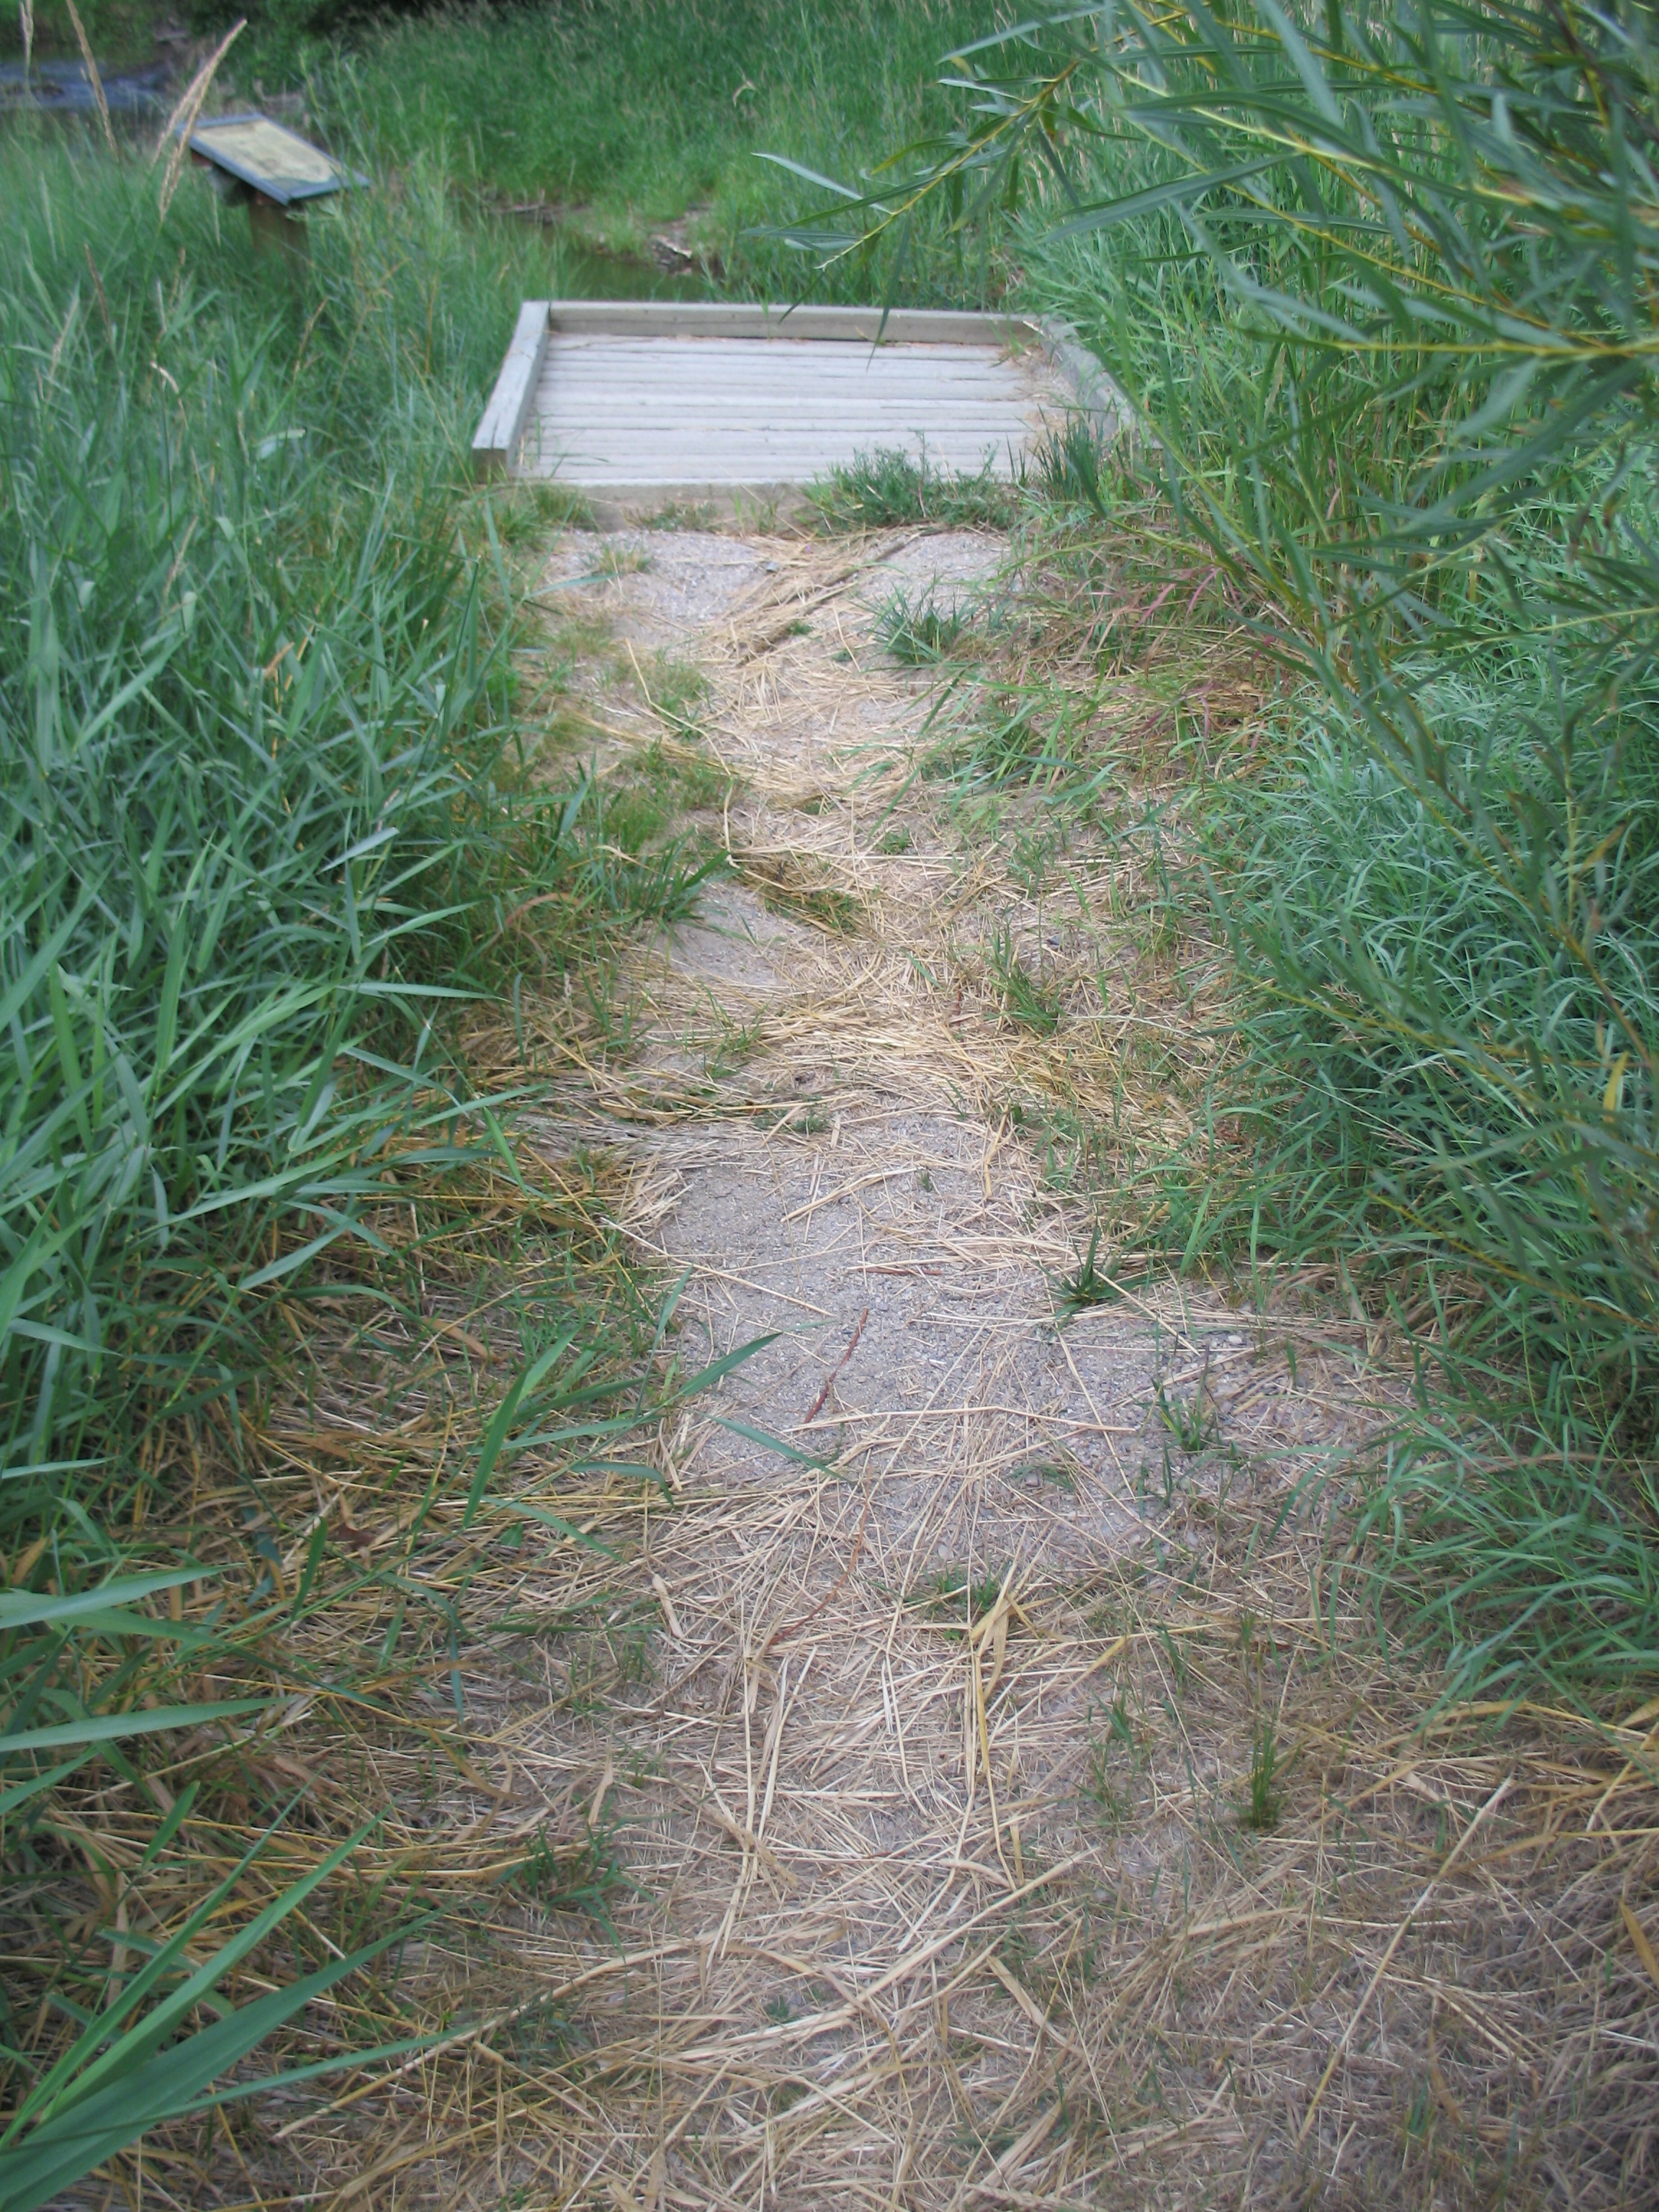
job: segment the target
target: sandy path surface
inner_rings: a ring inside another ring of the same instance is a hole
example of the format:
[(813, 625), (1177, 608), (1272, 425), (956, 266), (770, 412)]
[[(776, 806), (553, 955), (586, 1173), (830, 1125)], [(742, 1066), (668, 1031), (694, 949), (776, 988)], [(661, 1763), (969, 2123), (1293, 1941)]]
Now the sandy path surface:
[[(1125, 1893), (1209, 1881), (1202, 1808), (1231, 1819), (1237, 1753), (1194, 1735), (1167, 1805), (1138, 1755), (1116, 1668), (1131, 1650), (1175, 1692), (1186, 1665), (1176, 1637), (1114, 1611), (1132, 1562), (1152, 1618), (1225, 1496), (1284, 1486), (1292, 1447), (1328, 1445), (1356, 1399), (1352, 1356), (1299, 1364), (1216, 1300), (1134, 1293), (1057, 1328), (1054, 1282), (1077, 1263), (1085, 1218), (1012, 1113), (1035, 1089), (1104, 1112), (1102, 1045), (1134, 1018), (1133, 975), (1112, 969), (1093, 908), (1111, 906), (1109, 863), (1075, 854), (1061, 897), (1017, 888), (997, 848), (975, 854), (948, 835), (914, 776), (918, 747), (951, 705), (880, 648), (878, 613), (896, 588), (946, 606), (1008, 593), (994, 538), (900, 532), (849, 545), (658, 532), (561, 541), (546, 585), (626, 642), (647, 692), (653, 653), (695, 661), (708, 680), (700, 738), (737, 781), (722, 825), (738, 873), (708, 894), (696, 920), (640, 952), (623, 983), (625, 1046), (598, 1049), (536, 1132), (549, 1158), (600, 1149), (628, 1167), (625, 1224), (641, 1256), (679, 1284), (678, 1353), (688, 1368), (761, 1343), (659, 1443), (672, 1510), (644, 1500), (632, 1518), (664, 1626), (634, 1685), (589, 1701), (569, 1653), (499, 1696), (493, 1724), (520, 1794), (615, 1828), (640, 1898), (619, 1913), (620, 1954), (594, 1940), (591, 1984), (562, 1995), (606, 2063), (569, 2142), (556, 2131), (543, 2179), (583, 2203), (784, 2206), (1078, 2203), (1179, 2124), (1193, 2145), (1242, 2140), (1233, 2089), (1212, 2065), (1171, 2063), (1162, 2116), (1115, 2141), (1088, 2014), (1118, 1997), (1105, 1968)], [(997, 932), (1045, 967), (1070, 1011), (1057, 1034), (1033, 1034), (1000, 1008), (983, 957)], [(1164, 1403), (1198, 1408), (1207, 1448), (1173, 1451)], [(637, 730), (614, 701), (593, 718), (619, 744)], [(1114, 1780), (1114, 1726), (1131, 1753)]]

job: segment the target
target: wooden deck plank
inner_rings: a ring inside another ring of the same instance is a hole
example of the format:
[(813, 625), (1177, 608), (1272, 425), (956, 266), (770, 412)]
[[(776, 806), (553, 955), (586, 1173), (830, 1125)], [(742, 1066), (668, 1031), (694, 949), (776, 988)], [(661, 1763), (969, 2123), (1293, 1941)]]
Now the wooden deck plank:
[(665, 383), (689, 373), (706, 376), (735, 375), (751, 384), (899, 387), (943, 381), (953, 386), (1001, 391), (1025, 385), (1031, 373), (1023, 363), (981, 348), (911, 346), (872, 349), (859, 343), (805, 340), (788, 345), (738, 339), (697, 338), (568, 340), (553, 334), (542, 380), (619, 376)]
[(928, 451), (937, 466), (1012, 473), (1036, 428), (1042, 393), (1029, 368), (988, 345), (896, 343), (873, 348), (864, 342), (803, 337), (786, 344), (725, 337), (565, 337), (556, 332), (538, 386), (536, 468), (579, 489), (604, 489), (663, 475), (737, 487), (809, 481), (874, 446)]
[[(517, 473), (556, 480), (612, 499), (776, 497), (877, 447), (925, 453), (936, 467), (1012, 475), (1048, 422), (1066, 409), (1098, 407), (1054, 368), (1055, 346), (1038, 346), (1035, 325), (1007, 319), (909, 311), (891, 317), (878, 344), (879, 310), (782, 310), (702, 303), (555, 303), (542, 307), (544, 348), (527, 389), (510, 385), (507, 368), (475, 446), (507, 434), (514, 405), (523, 403), (512, 465)], [(526, 358), (526, 308), (509, 360)]]
[[(823, 448), (753, 447), (734, 452), (700, 452), (695, 458), (706, 472), (698, 478), (665, 475), (660, 448), (614, 456), (594, 456), (561, 451), (546, 455), (526, 446), (519, 463), (520, 475), (557, 481), (578, 490), (614, 492), (619, 485), (660, 482), (665, 486), (690, 480), (735, 491), (785, 485), (797, 490), (820, 479), (844, 459)], [(881, 451), (905, 451), (912, 459), (952, 475), (988, 473), (994, 480), (1012, 480), (1024, 457), (1021, 449), (977, 442), (958, 445), (896, 435), (877, 441)], [(877, 448), (865, 439), (846, 449), (845, 461)]]
[(1045, 342), (1042, 325), (1028, 318), (971, 312), (719, 302), (581, 301), (556, 301), (550, 303), (551, 325), (560, 335), (717, 336), (791, 340), (813, 338), (863, 342), (988, 344), (1004, 349), (1041, 348)]

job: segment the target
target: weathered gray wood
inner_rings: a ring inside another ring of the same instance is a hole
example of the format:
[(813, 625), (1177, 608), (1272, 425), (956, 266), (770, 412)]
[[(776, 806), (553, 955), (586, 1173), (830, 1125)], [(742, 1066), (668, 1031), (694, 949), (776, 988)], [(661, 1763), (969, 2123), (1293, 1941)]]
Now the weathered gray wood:
[(704, 302), (554, 301), (549, 309), (553, 331), (562, 335), (820, 339), (845, 342), (985, 345), (998, 348), (1041, 344), (1040, 327), (1030, 319), (953, 311), (894, 309), (884, 315), (880, 308)]
[(506, 472), (512, 465), (535, 401), (550, 335), (549, 302), (527, 301), (520, 307), (515, 329), (489, 402), (472, 441), (475, 470), (481, 475)]
[[(515, 473), (556, 479), (612, 507), (672, 501), (720, 508), (788, 501), (802, 485), (876, 447), (922, 453), (940, 469), (1016, 474), (1024, 454), (1059, 416), (1083, 410), (1109, 435), (1119, 422), (1115, 394), (1066, 331), (1025, 319), (934, 311), (786, 307), (709, 303), (556, 301), (528, 305), (474, 447)], [(526, 370), (538, 340), (541, 352), (534, 374)]]
[(980, 343), (902, 338), (874, 346), (864, 339), (802, 335), (786, 343), (709, 331), (708, 320), (659, 335), (561, 331), (556, 330), (538, 391), (536, 434), (523, 467), (593, 492), (651, 481), (736, 486), (804, 483), (875, 445), (922, 451), (944, 468), (1013, 471), (1016, 454), (1041, 430), (1040, 351), (1015, 359), (986, 340), (992, 319), (939, 318), (923, 328), (973, 331)]

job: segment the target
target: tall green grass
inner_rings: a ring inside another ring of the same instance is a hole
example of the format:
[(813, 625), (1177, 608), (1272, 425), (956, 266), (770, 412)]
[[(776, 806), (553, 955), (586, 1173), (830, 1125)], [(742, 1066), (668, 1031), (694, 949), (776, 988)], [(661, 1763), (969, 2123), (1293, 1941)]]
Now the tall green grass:
[[(0, 1788), (15, 1852), (46, 1788), (94, 1757), (131, 1776), (143, 1739), (203, 1712), (179, 1695), (174, 1662), (204, 1644), (148, 1609), (172, 1577), (124, 1575), (120, 1534), (166, 1423), (250, 1382), (265, 1287), (353, 1222), (390, 1131), (419, 1118), (440, 946), (465, 938), (458, 878), (498, 811), (487, 793), (503, 702), (480, 592), (459, 569), (442, 497), (453, 424), (431, 331), (412, 325), (374, 228), (318, 234), (314, 307), (251, 260), (207, 199), (185, 191), (163, 224), (154, 173), (14, 135), (0, 152), (10, 220), (0, 238), (0, 985), (10, 1048), (0, 1066), (0, 1538), (13, 1587), (0, 1613)], [(218, 1978), (166, 1946), (141, 1985), (42, 2072), (12, 2050), (0, 2168), (7, 2202), (37, 2202), (204, 2085), (248, 2046), (236, 2033), (179, 2040)]]
[[(95, 1458), (101, 1490), (113, 1437), (132, 1451), (149, 1416), (234, 1368), (231, 1316), (301, 1249), (337, 1234), (371, 1185), (391, 1092), (415, 1099), (434, 1073), (434, 1017), (465, 956), (478, 880), (538, 856), (538, 824), (500, 776), (507, 732), (500, 592), (457, 552), (453, 511), (467, 398), (489, 339), (463, 319), (441, 192), (422, 211), (418, 183), (395, 228), (370, 203), (317, 228), (305, 289), (260, 264), (207, 194), (182, 193), (162, 225), (152, 174), (58, 149), (9, 143), (3, 153), (15, 221), (0, 241), (0, 312), (4, 317), (0, 617), (14, 645), (0, 673), (5, 1009), (13, 1048), (4, 1066), (5, 1455), (9, 1465)], [(8, 1530), (80, 1495), (79, 1476), (0, 1492)]]
[[(146, 1498), (191, 1439), (234, 1433), (270, 1378), (270, 1307), (343, 1238), (373, 1267), (375, 1202), (475, 1156), (461, 1127), (489, 1127), (447, 1042), (451, 1010), (521, 970), (556, 973), (635, 917), (683, 911), (697, 872), (672, 854), (638, 854), (590, 779), (552, 793), (528, 781), (509, 672), (515, 593), (490, 509), (471, 490), (467, 438), (521, 275), (459, 227), (442, 173), (417, 160), (392, 194), (356, 196), (313, 218), (303, 263), (257, 260), (245, 223), (188, 177), (163, 218), (155, 167), (21, 131), (0, 144), (0, 1842), (10, 1870), (39, 1874), (33, 1834), (57, 1784), (93, 1759), (156, 1804), (159, 1851), (190, 1808), (144, 1778), (165, 1733), (258, 1711), (287, 1614), (263, 1588), (232, 1592), (209, 1629), (154, 1610), (199, 1569), (143, 1572)], [(202, 2025), (216, 1987), (308, 1892), (312, 1876), (228, 1935), (217, 1893), (56, 2045), (0, 1980), (0, 2201), (27, 2212), (156, 2120), (179, 2112), (364, 1953)], [(190, 1686), (204, 1673), (245, 1694), (204, 1698)], [(544, 1358), (533, 1375), (539, 1404), (562, 1388)]]
[(934, 80), (937, 56), (951, 44), (983, 33), (995, 20), (994, 0), (575, 0), (563, 6), (450, 9), (375, 27), (343, 55), (298, 49), (325, 118), (370, 133), (391, 161), (425, 153), (497, 198), (546, 201), (565, 210), (562, 234), (623, 254), (647, 252), (652, 228), (697, 208), (696, 240), (730, 295), (860, 299), (889, 284), (915, 304), (971, 304), (1003, 280), (938, 222), (915, 250), (817, 271), (769, 234), (817, 196), (816, 187), (768, 155), (817, 173), (860, 174), (892, 147), (941, 128), (949, 111)]
[(1652, 1444), (1659, 1367), (1659, 1159), (1654, 1123), (1659, 980), (1653, 800), (1658, 717), (1655, 503), (1659, 63), (1650, 10), (1478, 0), (1302, 11), (1261, 0), (1237, 9), (1086, 8), (1022, 27), (954, 58), (963, 118), (888, 191), (823, 209), (824, 238), (896, 234), (944, 202), (977, 219), (1018, 204), (1033, 298), (1072, 320), (1116, 380), (1184, 534), (1291, 674), (1266, 764), (1224, 787), (1209, 821), (1209, 885), (1240, 960), (1242, 1054), (1212, 1104), (1218, 1142), (1181, 1177), (1163, 1231), (1175, 1255), (1258, 1269), (1331, 1258), (1375, 1310), (1391, 1305), (1418, 1352), (1425, 1412), (1398, 1436), (1367, 1505), (1373, 1569), (1443, 1640), (1455, 1689), (1539, 1680), (1622, 1700), (1659, 1679)]

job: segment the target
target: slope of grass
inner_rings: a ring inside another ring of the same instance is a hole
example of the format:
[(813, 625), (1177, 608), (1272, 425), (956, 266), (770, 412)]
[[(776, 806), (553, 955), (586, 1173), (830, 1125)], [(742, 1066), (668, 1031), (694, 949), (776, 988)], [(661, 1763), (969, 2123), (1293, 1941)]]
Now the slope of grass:
[[(996, 0), (568, 0), (562, 5), (362, 9), (302, 0), (234, 9), (202, 0), (189, 14), (197, 33), (215, 36), (247, 17), (220, 78), (220, 94), (246, 102), (281, 87), (304, 88), (313, 125), (340, 150), (353, 147), (383, 181), (422, 161), (436, 164), (453, 189), (488, 207), (539, 210), (544, 228), (507, 249), (534, 272), (533, 288), (574, 293), (652, 289), (652, 238), (672, 224), (680, 272), (730, 295), (863, 299), (888, 294), (913, 304), (972, 305), (1001, 296), (1011, 275), (1001, 258), (964, 247), (946, 221), (930, 222), (902, 247), (819, 266), (781, 241), (793, 215), (820, 196), (814, 175), (871, 175), (896, 147), (938, 131), (949, 119), (948, 97), (936, 83), (941, 56), (994, 27)], [(176, 16), (151, 0), (88, 0), (79, 15), (105, 64), (145, 65), (155, 58), (151, 32)], [(74, 59), (81, 51), (63, 0), (40, 0), (34, 15), (35, 52)], [(15, 17), (0, 25), (0, 51), (21, 54)], [(609, 272), (589, 255), (620, 263)]]
[(970, 303), (1000, 280), (936, 226), (924, 249), (823, 270), (750, 232), (785, 222), (816, 189), (759, 155), (776, 155), (817, 173), (862, 174), (894, 147), (940, 126), (947, 109), (933, 80), (945, 50), (992, 27), (988, 0), (851, 0), (842, 8), (800, 0), (585, 0), (578, 6), (447, 11), (375, 28), (343, 60), (312, 59), (325, 113), (367, 123), (389, 159), (434, 152), (491, 195), (511, 203), (542, 200), (562, 210), (561, 234), (623, 255), (647, 252), (652, 230), (693, 210), (686, 241), (719, 270), (722, 289), (738, 295), (861, 298), (890, 282), (915, 303)]

